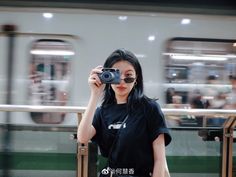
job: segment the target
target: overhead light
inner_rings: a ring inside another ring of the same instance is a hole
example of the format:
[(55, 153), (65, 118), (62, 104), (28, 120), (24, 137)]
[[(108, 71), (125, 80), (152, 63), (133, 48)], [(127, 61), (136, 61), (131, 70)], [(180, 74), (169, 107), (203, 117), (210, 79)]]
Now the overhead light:
[(119, 16), (118, 19), (122, 21), (125, 21), (129, 18), (126, 16)]
[(52, 55), (67, 56), (71, 56), (75, 54), (73, 51), (59, 50), (42, 50), (34, 49), (36, 50), (31, 50), (30, 53), (34, 55)]
[(185, 18), (181, 20), (181, 24), (186, 25), (186, 24), (190, 24), (191, 22), (191, 20), (187, 18)]
[(236, 41), (234, 44), (233, 42), (233, 47), (236, 47)]
[(174, 77), (178, 75), (176, 73), (172, 73), (172, 77), (173, 75)]
[(48, 19), (52, 18), (53, 16), (53, 14), (51, 13), (43, 13), (43, 16)]
[(155, 40), (155, 36), (154, 35), (150, 35), (148, 38), (149, 41), (154, 41)]
[(210, 61), (208, 60), (215, 61), (224, 61), (228, 59), (225, 57), (216, 57), (206, 56), (202, 56), (186, 55), (173, 55), (169, 57), (173, 58), (171, 59), (180, 60), (203, 60), (208, 61), (206, 60)]

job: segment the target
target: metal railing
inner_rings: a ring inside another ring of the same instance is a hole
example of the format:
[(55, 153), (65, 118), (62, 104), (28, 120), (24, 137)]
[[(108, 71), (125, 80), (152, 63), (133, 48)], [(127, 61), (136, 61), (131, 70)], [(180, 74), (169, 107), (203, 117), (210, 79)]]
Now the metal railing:
[[(72, 106), (51, 106), (31, 105), (12, 105), (0, 104), (0, 111), (17, 112), (57, 112), (76, 113), (82, 113), (85, 111), (86, 107)], [(236, 110), (214, 109), (176, 109), (162, 108), (163, 113), (166, 115), (184, 115), (188, 114), (193, 115), (210, 115), (219, 116), (217, 115), (226, 116), (236, 116)]]
[[(221, 177), (233, 177), (233, 154), (232, 156), (233, 148), (233, 131), (236, 125), (236, 110), (211, 109), (169, 109), (163, 108), (162, 110), (165, 115), (183, 115), (206, 116), (210, 116), (213, 118), (219, 116), (226, 116), (228, 117), (223, 126), (223, 139), (222, 158), (222, 162)], [(0, 111), (5, 112), (56, 112), (73, 113), (77, 113), (78, 119), (78, 125), (86, 108), (87, 107), (65, 106), (46, 106), (24, 105), (10, 105), (0, 104)], [(78, 142), (77, 149), (77, 177), (88, 177), (88, 144), (83, 145)]]

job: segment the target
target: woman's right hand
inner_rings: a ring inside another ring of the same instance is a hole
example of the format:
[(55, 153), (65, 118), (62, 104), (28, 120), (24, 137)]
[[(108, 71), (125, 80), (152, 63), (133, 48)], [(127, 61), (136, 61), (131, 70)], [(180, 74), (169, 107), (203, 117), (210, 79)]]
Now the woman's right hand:
[(91, 91), (91, 93), (97, 95), (95, 96), (100, 96), (103, 91), (103, 90), (105, 86), (105, 84), (103, 84), (98, 76), (98, 74), (102, 73), (102, 68), (103, 68), (102, 66), (98, 66), (93, 69), (92, 70), (90, 73), (90, 75), (88, 79), (88, 83), (90, 87)]

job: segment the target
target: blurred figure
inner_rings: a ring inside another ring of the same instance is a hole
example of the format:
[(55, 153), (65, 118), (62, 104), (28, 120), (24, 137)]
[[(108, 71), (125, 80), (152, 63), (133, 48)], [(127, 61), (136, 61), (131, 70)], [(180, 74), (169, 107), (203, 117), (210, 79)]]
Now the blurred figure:
[(223, 109), (225, 107), (226, 103), (226, 94), (222, 92), (218, 92), (220, 93), (215, 97), (213, 102), (211, 104), (211, 108), (214, 109)]
[[(225, 94), (221, 92), (220, 92), (214, 87), (209, 86), (206, 90), (204, 97), (206, 101), (205, 102), (205, 108), (210, 109), (220, 109), (224, 108), (224, 107), (226, 103), (225, 98)], [(225, 118), (219, 117), (215, 117), (211, 118), (208, 118), (207, 121), (207, 126), (222, 126), (225, 120)], [(209, 77), (208, 75), (207, 82), (209, 84), (217, 84), (218, 82), (217, 77), (214, 75), (210, 75)]]
[(204, 107), (204, 105), (202, 99), (202, 95), (200, 91), (201, 90), (195, 89), (197, 90), (194, 90), (190, 101), (191, 107), (191, 108), (196, 109), (203, 109)]
[(178, 108), (180, 103), (181, 104), (183, 103), (182, 98), (183, 100), (182, 96), (181, 96), (178, 94), (176, 92), (174, 88), (168, 88), (166, 92), (166, 104), (168, 105), (172, 105), (167, 107)]
[[(166, 108), (171, 108), (175, 109), (180, 108), (180, 109), (184, 107), (184, 105), (182, 103), (182, 96), (181, 96), (176, 93), (174, 88), (168, 88), (166, 92)], [(174, 127), (179, 126), (180, 122), (181, 116), (172, 115), (168, 115), (167, 117), (166, 115), (166, 122), (168, 127)]]
[(175, 89), (173, 88), (168, 88), (166, 92), (166, 104), (169, 104), (173, 103), (172, 97), (175, 95)]
[(206, 84), (210, 84), (206, 87), (206, 91), (205, 91), (203, 96), (203, 100), (205, 100), (204, 104), (205, 106), (203, 107), (210, 109), (211, 109), (215, 98), (217, 97), (218, 93), (218, 92), (214, 87), (213, 89), (211, 85), (213, 85), (217, 83), (218, 81), (217, 82), (217, 77), (214, 75), (210, 75), (207, 77), (207, 81)]
[[(191, 108), (196, 109), (204, 109), (204, 104), (202, 100), (202, 94), (201, 96), (200, 90), (194, 90), (192, 97), (190, 101)], [(197, 125), (201, 127), (202, 125), (203, 127), (203, 116), (196, 116)]]
[(176, 109), (180, 103), (181, 105), (182, 103), (182, 96), (175, 94), (176, 95), (172, 96), (172, 100), (173, 104), (176, 104)]
[[(213, 109), (223, 109), (225, 107), (226, 103), (226, 98), (224, 93), (220, 92), (214, 99), (211, 103), (210, 108)], [(216, 118), (212, 118), (207, 120), (207, 124), (210, 126), (222, 126), (225, 121), (225, 118), (223, 117), (214, 117)]]
[(236, 75), (232, 75), (228, 77), (230, 78), (229, 79), (232, 86), (232, 90), (227, 96), (227, 104), (223, 107), (226, 109), (236, 109)]

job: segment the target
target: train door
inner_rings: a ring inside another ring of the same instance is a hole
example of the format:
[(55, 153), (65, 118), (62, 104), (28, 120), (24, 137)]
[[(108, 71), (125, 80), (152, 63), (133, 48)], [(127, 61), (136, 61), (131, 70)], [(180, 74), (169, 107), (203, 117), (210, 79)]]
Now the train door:
[[(175, 106), (188, 105), (195, 108), (204, 108), (219, 109), (223, 108), (230, 98), (227, 94), (232, 91), (231, 78), (236, 76), (236, 64), (235, 60), (236, 46), (235, 40), (211, 39), (183, 38), (174, 38), (168, 42), (167, 51), (168, 52), (164, 53), (166, 78), (165, 77), (166, 95), (166, 103)], [(201, 101), (203, 105), (195, 105)], [(195, 100), (200, 99), (202, 100)]]
[[(41, 39), (33, 42), (31, 46), (30, 52), (29, 71), (29, 77), (28, 98), (30, 105), (45, 105), (62, 106), (66, 105), (68, 100), (70, 89), (69, 85), (70, 81), (71, 65), (73, 55), (75, 54), (71, 45), (69, 42), (63, 40), (53, 39)], [(35, 123), (44, 124), (59, 124), (63, 122), (65, 117), (65, 113), (38, 113), (32, 112), (30, 115), (32, 119)]]
[[(12, 104), (21, 105), (38, 105), (59, 106), (68, 105), (69, 98), (71, 98), (71, 90), (72, 86), (71, 77), (73, 63), (76, 53), (75, 51), (77, 40), (74, 36), (67, 35), (31, 34), (17, 34), (16, 32), (14, 43), (13, 81)], [(20, 112), (18, 113), (12, 113), (11, 123), (18, 124), (61, 124), (65, 119), (65, 113), (27, 113)]]

